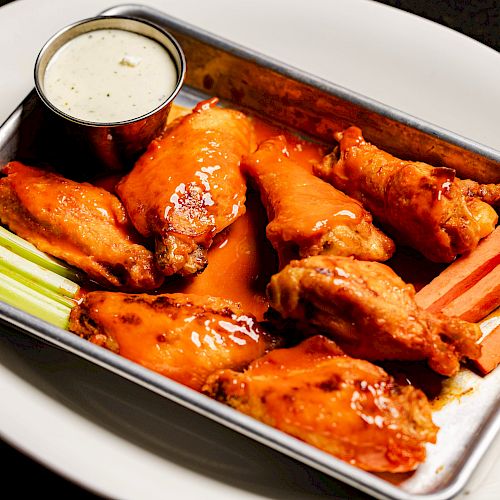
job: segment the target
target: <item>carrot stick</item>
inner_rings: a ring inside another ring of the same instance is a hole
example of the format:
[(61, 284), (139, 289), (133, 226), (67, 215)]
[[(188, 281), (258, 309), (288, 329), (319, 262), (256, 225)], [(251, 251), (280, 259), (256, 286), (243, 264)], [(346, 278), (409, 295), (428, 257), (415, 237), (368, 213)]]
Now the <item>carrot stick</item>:
[(419, 306), (432, 312), (442, 311), (450, 302), (455, 300), (491, 272), (494, 268), (500, 264), (500, 226), (480, 242), (477, 248), (468, 254), (461, 257), (450, 265), (433, 280), (416, 294), (415, 299)]
[(454, 316), (472, 322), (477, 322), (486, 316), (495, 309), (500, 306), (500, 266), (498, 266), (490, 272), (473, 286), (456, 298), (447, 304), (440, 312), (449, 316)]
[[(421, 289), (416, 295), (416, 301), (419, 306), (431, 312), (441, 312), (449, 316), (454, 316), (472, 322), (478, 322), (496, 308), (500, 306), (500, 225), (487, 237), (483, 239), (475, 250), (461, 257), (448, 267), (430, 283)], [(481, 355), (474, 363), (480, 373), (486, 374), (493, 370), (500, 362), (500, 317), (495, 316), (482, 322), (481, 326), (489, 324), (488, 333), (484, 335), (480, 342), (482, 351)]]
[(485, 375), (497, 367), (500, 362), (500, 316), (494, 316), (482, 322), (480, 326), (482, 331), (486, 331), (481, 341), (481, 354), (479, 358), (472, 361), (481, 374)]

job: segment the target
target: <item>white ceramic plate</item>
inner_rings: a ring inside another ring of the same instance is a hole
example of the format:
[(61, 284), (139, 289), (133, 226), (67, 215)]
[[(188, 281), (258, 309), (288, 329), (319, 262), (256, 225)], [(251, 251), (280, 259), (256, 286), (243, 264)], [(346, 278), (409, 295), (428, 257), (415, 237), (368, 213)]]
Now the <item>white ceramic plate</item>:
[[(220, 426), (74, 356), (42, 344), (22, 334), (3, 331), (0, 337), (0, 393), (2, 397), (0, 428), (2, 437), (51, 469), (102, 495), (123, 499), (180, 497), (184, 499), (285, 498), (309, 498), (332, 495), (338, 498), (364, 498), (346, 486)], [(233, 0), (181, 1), (153, 0), (145, 3), (220, 35), (499, 150), (498, 111), (500, 104), (500, 54), (462, 35), (406, 13), (366, 0), (258, 0), (237, 2)], [(24, 0), (0, 8), (0, 40), (2, 68), (0, 75), (0, 121), (4, 120), (33, 86), (32, 69), (38, 50), (49, 36), (66, 24), (93, 15), (118, 3), (104, 0)], [(483, 461), (467, 488), (475, 498), (494, 498), (500, 487), (500, 437)]]

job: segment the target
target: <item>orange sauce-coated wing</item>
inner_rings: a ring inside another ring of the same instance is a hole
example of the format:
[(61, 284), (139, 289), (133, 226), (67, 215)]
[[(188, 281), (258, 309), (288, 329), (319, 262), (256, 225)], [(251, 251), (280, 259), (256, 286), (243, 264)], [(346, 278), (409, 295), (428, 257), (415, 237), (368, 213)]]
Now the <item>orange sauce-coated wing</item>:
[(359, 358), (373, 360), (401, 360), (410, 361), (427, 360), (431, 368), (442, 375), (450, 376), (458, 372), (460, 360), (479, 358), (480, 348), (477, 342), (480, 337), (480, 330), (476, 324), (419, 309), (415, 301), (415, 291), (412, 285), (407, 285), (387, 266), (381, 263), (356, 260), (348, 257), (330, 256), (315, 256), (304, 259), (293, 261), (271, 279), (268, 289), (270, 305), (281, 317), (295, 323), (301, 334), (323, 333), (329, 336), (348, 354)]
[(246, 202), (246, 212), (227, 228), (216, 236), (212, 245), (208, 252), (208, 265), (203, 272), (194, 276), (184, 277), (167, 283), (163, 290), (167, 292), (178, 292), (201, 295), (208, 295), (216, 293), (220, 296), (241, 303), (244, 310), (254, 315), (260, 321), (268, 307), (266, 288), (270, 278), (278, 269), (278, 263), (273, 250), (265, 236), (266, 214), (255, 192), (249, 191)]
[(155, 268), (153, 254), (137, 242), (138, 236), (131, 224), (122, 205), (116, 196), (101, 188), (87, 183), (78, 183), (53, 173), (12, 161), (1, 171), (8, 175), (0, 179), (0, 220), (19, 236), (29, 241), (41, 250), (61, 259), (83, 270), (93, 279), (103, 285), (134, 291), (154, 289), (161, 285), (163, 278)]
[(245, 183), (239, 168), (240, 158), (251, 150), (253, 138), (252, 124), (241, 112), (215, 107), (215, 100), (200, 104), (188, 115), (180, 118), (171, 125), (160, 138), (154, 140), (132, 170), (117, 186), (117, 193), (122, 200), (133, 223), (139, 232), (146, 237), (154, 236), (156, 243), (156, 259), (159, 267), (166, 276), (176, 273), (187, 275), (203, 269), (206, 264), (206, 249), (210, 246), (215, 235), (226, 227), (244, 212)]
[(267, 230), (267, 236), (279, 254), (282, 266), (292, 258), (304, 257), (320, 254), (328, 254), (352, 256), (369, 260), (385, 260), (389, 258), (394, 248), (391, 240), (372, 225), (370, 214), (363, 209), (360, 203), (344, 194), (318, 178), (290, 158), (285, 137), (278, 136), (261, 143), (257, 151), (243, 160), (243, 168), (257, 185), (270, 220)]
[(493, 208), (481, 200), (476, 188), (468, 190), (456, 176), (453, 169), (432, 166), (421, 162), (403, 161), (365, 141), (359, 128), (351, 127), (336, 136), (340, 146), (320, 164), (314, 170), (321, 177), (359, 201), (400, 241), (418, 250), (430, 260), (437, 262), (452, 262), (457, 255), (473, 250), (481, 239), (490, 233), (496, 225), (498, 218)]
[[(278, 269), (278, 263), (275, 252), (266, 237), (266, 214), (256, 192), (251, 189), (247, 192), (245, 213), (215, 237), (213, 243), (208, 252), (208, 264), (203, 273), (184, 277), (165, 283), (164, 292), (178, 292), (202, 295), (210, 295), (216, 291), (217, 295), (241, 303), (244, 309), (254, 315), (260, 322), (268, 308), (268, 300), (266, 294), (266, 286), (270, 278)], [(310, 172), (313, 165), (321, 160), (325, 153), (325, 147), (306, 141), (286, 132), (274, 125), (255, 117), (250, 117), (255, 132), (256, 142), (260, 143), (283, 132), (286, 135), (290, 159)]]
[(210, 396), (363, 469), (374, 471), (404, 472), (412, 470), (425, 459), (425, 444), (436, 440), (437, 427), (433, 424), (430, 406), (423, 392), (409, 386), (401, 387), (382, 369), (368, 362), (344, 356), (334, 343), (324, 337), (316, 336), (305, 341), (293, 348), (275, 350), (254, 362), (242, 374), (231, 370), (222, 370), (210, 376), (203, 390)]
[(102, 345), (137, 363), (195, 389), (199, 390), (210, 373), (221, 368), (242, 368), (274, 347), (278, 340), (259, 327), (253, 316), (245, 314), (238, 304), (215, 297), (180, 294), (163, 294), (154, 296), (145, 294), (128, 294), (109, 292), (91, 292), (72, 310), (69, 327), (71, 331), (97, 344)]

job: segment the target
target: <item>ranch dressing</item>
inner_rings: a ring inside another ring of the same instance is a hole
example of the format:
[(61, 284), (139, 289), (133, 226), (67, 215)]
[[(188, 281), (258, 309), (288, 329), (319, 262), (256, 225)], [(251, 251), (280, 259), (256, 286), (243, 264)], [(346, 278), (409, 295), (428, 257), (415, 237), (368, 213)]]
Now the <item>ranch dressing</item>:
[(49, 62), (45, 72), (43, 90), (48, 100), (57, 108), (68, 115), (81, 120), (99, 123), (111, 123), (135, 119), (156, 109), (171, 95), (177, 85), (177, 73), (175, 65), (168, 51), (160, 43), (139, 34), (119, 29), (99, 29), (77, 36), (58, 49)]

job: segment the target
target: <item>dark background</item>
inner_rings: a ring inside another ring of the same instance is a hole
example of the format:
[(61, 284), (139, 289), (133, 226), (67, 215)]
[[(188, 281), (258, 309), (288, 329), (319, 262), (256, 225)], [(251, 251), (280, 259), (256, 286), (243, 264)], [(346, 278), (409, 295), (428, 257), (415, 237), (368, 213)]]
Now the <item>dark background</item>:
[[(495, 0), (379, 0), (379, 2), (398, 8), (436, 22), (460, 32), (485, 44), (500, 52), (500, 2)], [(58, 497), (70, 497), (74, 499), (85, 498), (91, 499), (96, 497), (54, 474), (26, 457), (0, 440), (0, 455), (2, 459), (2, 479), (4, 491), (15, 491), (17, 496), (23, 497), (22, 493), (29, 493), (32, 487), (39, 491), (54, 494)], [(10, 1), (0, 0), (0, 6), (4, 5)]]
[(377, 0), (381, 3), (389, 5), (436, 22), (460, 32), (485, 44), (500, 52), (500, 0)]

